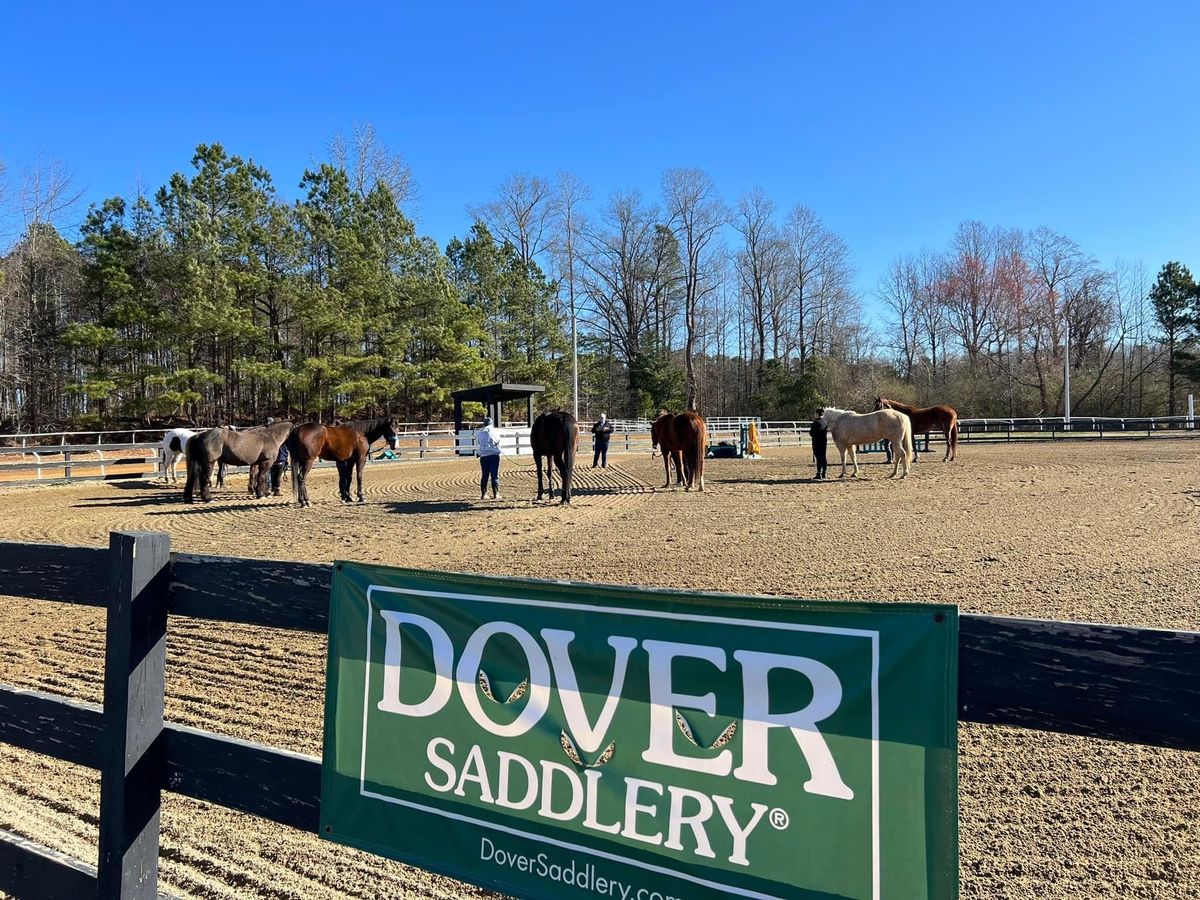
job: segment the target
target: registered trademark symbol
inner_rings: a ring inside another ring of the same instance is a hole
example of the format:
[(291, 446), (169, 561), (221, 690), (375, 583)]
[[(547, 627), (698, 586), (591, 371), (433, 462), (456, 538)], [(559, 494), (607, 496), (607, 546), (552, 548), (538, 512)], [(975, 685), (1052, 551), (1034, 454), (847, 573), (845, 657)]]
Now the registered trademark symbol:
[(790, 819), (788, 813), (784, 810), (780, 808), (773, 808), (769, 814), (769, 820), (771, 825), (778, 830), (784, 830), (788, 827)]

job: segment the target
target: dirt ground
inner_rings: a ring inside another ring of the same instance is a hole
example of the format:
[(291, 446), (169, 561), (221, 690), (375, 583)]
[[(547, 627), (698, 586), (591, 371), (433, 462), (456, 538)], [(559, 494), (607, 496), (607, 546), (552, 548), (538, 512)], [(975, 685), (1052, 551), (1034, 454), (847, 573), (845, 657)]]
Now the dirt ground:
[[(527, 461), (504, 461), (501, 501), (477, 501), (477, 465), (471, 460), (371, 466), (364, 507), (342, 507), (330, 472), (313, 477), (314, 508), (298, 511), (285, 500), (249, 501), (229, 490), (210, 506), (184, 506), (174, 488), (137, 482), (0, 490), (0, 538), (100, 545), (112, 529), (169, 530), (175, 550), (320, 561), (342, 558), (428, 568), (825, 598), (957, 602), (964, 611), (1200, 630), (1200, 439), (1104, 443), (965, 446), (954, 465), (927, 456), (905, 483), (890, 482), (878, 462), (867, 464), (859, 482), (810, 483), (807, 452), (776, 449), (761, 461), (709, 460), (706, 494), (661, 491), (662, 463), (645, 455), (615, 455), (607, 472), (581, 471), (573, 509), (533, 505), (533, 472)], [(960, 727), (961, 885), (967, 898), (1197, 898), (1200, 892), (1200, 755), (1007, 728), (964, 725)], [(165, 795), (161, 888), (188, 897), (488, 897), (477, 890), (197, 801)], [(320, 753), (325, 645), (320, 636), (174, 620), (169, 629), (167, 713), (175, 721), (315, 755)], [(91, 610), (35, 601), (4, 600), (0, 608), (0, 682), (99, 702), (102, 684), (103, 615)], [(95, 773), (0, 745), (0, 825), (88, 861), (95, 858), (98, 789)]]

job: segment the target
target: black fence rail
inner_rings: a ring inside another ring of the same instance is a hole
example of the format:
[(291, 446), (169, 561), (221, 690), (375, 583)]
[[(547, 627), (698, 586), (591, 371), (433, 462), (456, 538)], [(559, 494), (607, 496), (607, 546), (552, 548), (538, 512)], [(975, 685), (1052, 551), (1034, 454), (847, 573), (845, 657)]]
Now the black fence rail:
[[(332, 567), (301, 563), (171, 554), (165, 533), (111, 533), (109, 549), (0, 542), (0, 586), (9, 595), (107, 608), (104, 708), (34, 691), (0, 685), (0, 741), (101, 771), (98, 862), (94, 867), (0, 830), (0, 891), (19, 897), (146, 898), (158, 896), (159, 797), (163, 789), (315, 833), (319, 828), (320, 759), (164, 722), (165, 636), (170, 615), (326, 633)], [(1200, 752), (1200, 633), (972, 615), (960, 616), (959, 720), (1009, 725)]]
[[(1055, 439), (1075, 437), (1084, 438), (1134, 436), (1175, 436), (1200, 435), (1196, 420), (1185, 416), (1168, 417), (1073, 417), (1069, 420), (1061, 417), (959, 419), (960, 440), (1005, 440), (1010, 441)], [(934, 434), (935, 439), (941, 439), (941, 434)]]

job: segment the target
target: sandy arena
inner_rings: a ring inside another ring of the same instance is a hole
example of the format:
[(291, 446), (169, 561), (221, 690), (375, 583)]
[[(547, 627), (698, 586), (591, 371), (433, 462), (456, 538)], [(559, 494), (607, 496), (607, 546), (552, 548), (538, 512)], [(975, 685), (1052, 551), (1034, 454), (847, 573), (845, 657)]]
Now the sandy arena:
[[(890, 482), (877, 454), (857, 482), (813, 484), (806, 450), (772, 450), (760, 461), (709, 460), (705, 495), (661, 490), (662, 464), (645, 454), (614, 455), (608, 471), (580, 470), (574, 509), (535, 505), (531, 462), (504, 460), (501, 501), (477, 501), (478, 466), (471, 460), (369, 466), (364, 507), (339, 505), (331, 471), (312, 477), (313, 509), (242, 499), (243, 476), (211, 505), (184, 506), (176, 489), (140, 482), (0, 489), (0, 539), (102, 545), (111, 529), (169, 530), (174, 550), (329, 562), (341, 558), (415, 567), (823, 598), (958, 602), (962, 611), (1200, 630), (1200, 439), (962, 447), (954, 465), (926, 455), (905, 483)], [(970, 898), (1200, 898), (1200, 755), (1007, 728), (961, 725), (960, 729), (961, 895)], [(493, 895), (240, 814), (167, 793), (162, 824), (161, 890), (186, 897), (373, 898)], [(178, 722), (315, 755), (320, 754), (325, 644), (315, 635), (172, 620), (168, 640), (168, 717)], [(100, 702), (102, 686), (103, 612), (37, 601), (5, 600), (0, 613), (0, 682)], [(99, 782), (93, 772), (0, 745), (0, 826), (94, 863)]]

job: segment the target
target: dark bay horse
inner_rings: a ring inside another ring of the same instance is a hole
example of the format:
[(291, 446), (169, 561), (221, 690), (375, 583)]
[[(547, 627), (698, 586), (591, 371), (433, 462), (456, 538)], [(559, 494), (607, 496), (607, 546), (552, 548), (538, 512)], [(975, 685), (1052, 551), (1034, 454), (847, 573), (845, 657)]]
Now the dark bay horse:
[(875, 410), (892, 409), (907, 415), (911, 421), (913, 435), (935, 431), (941, 431), (946, 441), (947, 449), (943, 461), (953, 461), (956, 457), (959, 430), (956, 409), (946, 405), (940, 405), (924, 408), (920, 408), (877, 396), (874, 406)]
[(703, 468), (707, 442), (707, 430), (705, 420), (693, 411), (675, 414), (662, 410), (651, 425), (652, 447), (662, 447), (667, 480), (663, 487), (671, 487), (671, 462), (675, 463), (677, 483), (685, 485), (685, 490), (690, 490), (694, 485), (700, 492), (704, 490)]
[(234, 431), (224, 428), (213, 428), (191, 438), (187, 443), (188, 475), (183, 496), (186, 502), (192, 502), (198, 486), (205, 503), (211, 500), (209, 481), (216, 463), (252, 466), (252, 492), (259, 500), (268, 494), (267, 482), (269, 471), (276, 459), (280, 446), (286, 439), (293, 425), (287, 421), (241, 431)]
[(542, 461), (544, 456), (548, 496), (553, 498), (553, 467), (557, 467), (562, 481), (561, 504), (570, 505), (572, 478), (579, 438), (579, 428), (576, 418), (570, 413), (560, 409), (541, 413), (531, 425), (531, 443), (538, 479), (538, 501), (543, 498), (543, 480)]
[(345, 503), (353, 502), (350, 492), (352, 475), (357, 475), (357, 502), (365, 502), (362, 485), (364, 467), (369, 458), (370, 446), (379, 439), (385, 439), (393, 450), (398, 442), (393, 419), (389, 417), (375, 420), (357, 421), (328, 426), (317, 423), (306, 423), (295, 428), (287, 439), (294, 494), (301, 506), (311, 506), (307, 486), (308, 475), (318, 458), (335, 462), (338, 469), (340, 499)]

